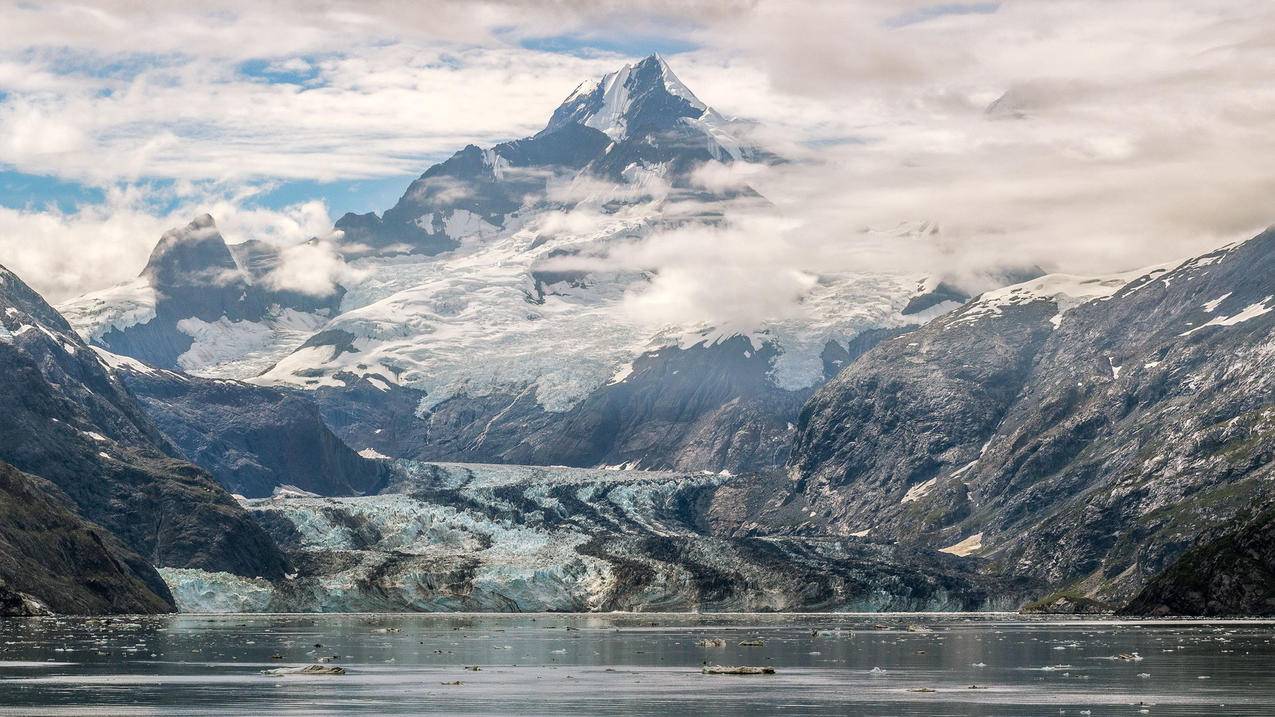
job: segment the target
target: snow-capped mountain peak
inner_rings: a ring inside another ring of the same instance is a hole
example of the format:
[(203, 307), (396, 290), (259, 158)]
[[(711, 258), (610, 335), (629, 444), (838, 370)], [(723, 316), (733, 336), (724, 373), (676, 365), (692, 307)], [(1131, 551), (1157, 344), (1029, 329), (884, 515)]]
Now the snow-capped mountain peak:
[(543, 134), (551, 133), (569, 124), (578, 124), (602, 131), (614, 141), (620, 141), (643, 131), (666, 128), (684, 117), (699, 118), (711, 111), (676, 76), (662, 57), (653, 54), (634, 64), (628, 64), (596, 81), (581, 84), (554, 113)]

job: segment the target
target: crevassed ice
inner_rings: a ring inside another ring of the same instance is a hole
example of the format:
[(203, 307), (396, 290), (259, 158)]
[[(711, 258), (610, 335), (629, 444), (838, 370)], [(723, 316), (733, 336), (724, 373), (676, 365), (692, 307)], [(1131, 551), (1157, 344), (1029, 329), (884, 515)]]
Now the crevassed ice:
[(156, 316), (157, 295), (146, 278), (140, 277), (132, 281), (80, 296), (58, 306), (60, 312), (85, 341), (97, 339), (115, 329), (122, 330), (134, 325), (146, 323)]

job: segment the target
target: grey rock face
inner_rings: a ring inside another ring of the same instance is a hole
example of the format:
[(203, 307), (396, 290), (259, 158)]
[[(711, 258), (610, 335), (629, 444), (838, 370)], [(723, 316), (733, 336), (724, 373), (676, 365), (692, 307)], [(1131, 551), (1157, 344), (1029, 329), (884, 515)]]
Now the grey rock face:
[(160, 576), (145, 560), (121, 544), (112, 534), (78, 516), (72, 503), (52, 484), (21, 472), (0, 461), (0, 615), (28, 616), (49, 612), (67, 614), (150, 613), (174, 611), (168, 589)]
[(775, 386), (769, 376), (776, 354), (770, 345), (758, 349), (742, 336), (709, 346), (699, 345), (687, 349), (667, 348), (640, 356), (626, 377), (596, 390), (566, 412), (545, 411), (529, 387), (520, 393), (456, 397), (422, 411), (423, 393), (395, 386), (386, 389), (346, 375), (347, 388), (320, 387), (312, 391), (327, 421), (345, 442), (356, 449), (370, 448), (389, 456), (428, 460), (576, 466), (627, 465), (650, 469), (746, 471), (781, 466), (787, 458), (794, 424), (809, 391), (786, 391)]
[(1199, 544), (1186, 552), (1163, 572), (1151, 580), (1120, 612), (1125, 615), (1186, 616), (1275, 616), (1275, 510), (1268, 509), (1225, 529), (1213, 531), (1216, 535), (1203, 535)]
[(124, 365), (115, 371), (166, 436), (178, 447), (184, 457), (208, 471), (231, 492), (249, 497), (267, 497), (279, 486), (291, 486), (323, 495), (357, 495), (373, 492), (389, 477), (388, 465), (357, 455), (328, 429), (313, 401), (301, 392), (274, 389), (235, 381), (203, 379), (175, 372)]
[(1109, 298), (1091, 301), (1060, 315), (1054, 300), (1022, 294), (1017, 300), (978, 301), (867, 354), (819, 392), (803, 413), (792, 465), (803, 507), (819, 514), (818, 524), (849, 532), (862, 530), (938, 548), (981, 533), (981, 555), (1009, 570), (1110, 601), (1129, 596), (1191, 544), (1197, 532), (1223, 523), (1270, 493), (1266, 485), (1275, 446), (1271, 425), (1275, 397), (1275, 231), (1132, 281)]
[(75, 504), (81, 516), (113, 533), (123, 544), (156, 565), (204, 568), (246, 575), (279, 576), (285, 571), (286, 561), (267, 536), (208, 474), (182, 460), (128, 391), (57, 312), (13, 274), (0, 267), (0, 379), (6, 399), (0, 404), (0, 458), (18, 469), (51, 482)]

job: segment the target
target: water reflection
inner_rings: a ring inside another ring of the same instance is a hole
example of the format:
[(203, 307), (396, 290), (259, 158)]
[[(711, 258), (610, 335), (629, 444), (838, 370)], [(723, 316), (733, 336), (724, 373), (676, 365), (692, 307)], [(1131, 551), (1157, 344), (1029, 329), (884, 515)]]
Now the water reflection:
[[(531, 714), (716, 715), (738, 714), (1011, 715), (1042, 714), (1275, 715), (1275, 678), (1269, 672), (1275, 652), (1275, 623), (1068, 622), (1012, 616), (857, 615), (434, 615), (176, 616), (132, 619), (43, 619), (0, 622), (0, 714), (416, 714)], [(279, 676), (264, 671), (314, 664), (341, 666), (345, 675)], [(741, 676), (702, 674), (703, 665), (773, 667), (775, 674)]]

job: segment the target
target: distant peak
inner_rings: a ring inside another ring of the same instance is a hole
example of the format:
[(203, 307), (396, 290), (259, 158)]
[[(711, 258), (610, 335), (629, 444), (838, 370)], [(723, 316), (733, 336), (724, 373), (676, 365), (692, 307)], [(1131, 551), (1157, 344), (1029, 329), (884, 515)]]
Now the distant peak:
[(189, 229), (202, 229), (215, 227), (215, 223), (213, 217), (208, 213), (204, 213), (195, 217), (186, 228)]
[(656, 52), (633, 64), (627, 64), (595, 81), (580, 84), (554, 113), (544, 132), (551, 132), (569, 124), (578, 124), (598, 129), (617, 141), (642, 130), (667, 127), (683, 117), (699, 118), (709, 109), (676, 76), (665, 60)]
[(165, 232), (153, 250), (142, 274), (159, 283), (171, 283), (179, 277), (212, 270), (219, 273), (236, 271), (237, 267), (210, 214), (203, 212), (182, 228), (174, 228)]

